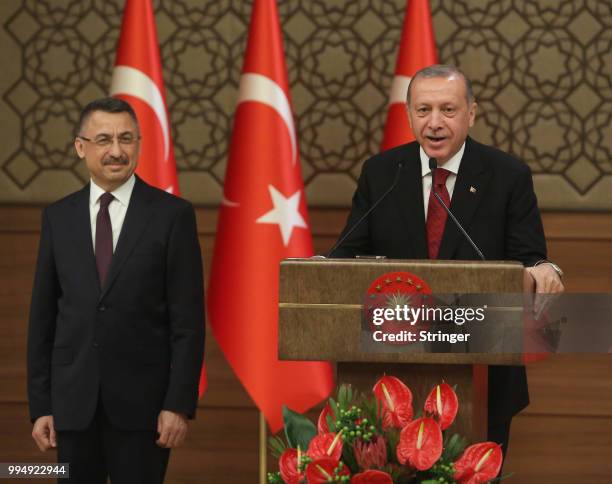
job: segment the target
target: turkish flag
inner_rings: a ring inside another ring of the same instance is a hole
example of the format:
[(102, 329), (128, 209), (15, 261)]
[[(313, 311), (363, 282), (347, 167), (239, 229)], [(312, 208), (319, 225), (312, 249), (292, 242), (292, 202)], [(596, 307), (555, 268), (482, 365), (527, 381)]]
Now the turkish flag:
[(381, 146), (382, 151), (413, 141), (415, 138), (409, 125), (406, 107), (407, 90), (411, 78), (418, 70), (438, 63), (429, 0), (407, 0), (407, 4), (398, 56), (396, 64), (395, 75), (392, 84), (383, 140)]
[(332, 391), (333, 379), (330, 364), (323, 362), (299, 362), (279, 361), (277, 356), (279, 264), (283, 258), (311, 256), (313, 251), (288, 84), (281, 33), (275, 0), (254, 0), (244, 64), (241, 77), (224, 186), (224, 196), (220, 210), (207, 299), (209, 321), (217, 341), (234, 371), (256, 404), (264, 414), (272, 431), (282, 428), (282, 404), (298, 412), (305, 411), (325, 398)]
[[(136, 113), (140, 128), (141, 142), (139, 160), (136, 173), (149, 184), (178, 196), (180, 195), (170, 124), (167, 107), (154, 13), (150, 0), (126, 0), (121, 30), (111, 84), (110, 94), (125, 100), (132, 106)], [(200, 381), (200, 396), (204, 392), (206, 385), (206, 372), (203, 366)]]
[(177, 195), (179, 191), (170, 124), (167, 107), (155, 20), (151, 0), (127, 0), (125, 4), (123, 18), (111, 86), (110, 95), (125, 99), (134, 108), (139, 122), (142, 140), (138, 166), (136, 172), (147, 183)]

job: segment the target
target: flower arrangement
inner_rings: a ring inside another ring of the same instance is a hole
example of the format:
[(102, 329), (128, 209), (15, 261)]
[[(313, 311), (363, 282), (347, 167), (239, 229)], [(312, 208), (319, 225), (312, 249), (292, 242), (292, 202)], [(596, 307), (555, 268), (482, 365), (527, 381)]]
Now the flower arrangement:
[(279, 437), (271, 437), (270, 444), (271, 453), (279, 460), (279, 471), (268, 474), (268, 484), (316, 484), (332, 482), (343, 482), (352, 484), (441, 483), (475, 484), (496, 481), (502, 464), (502, 450), (496, 442), (482, 442), (466, 447), (466, 440), (457, 434), (449, 435), (447, 430), (455, 420), (459, 405), (455, 390), (446, 383), (437, 384), (427, 397), (420, 415), (414, 415), (412, 391), (400, 380), (392, 376), (384, 376), (374, 384), (372, 395), (367, 396), (353, 391), (349, 384), (340, 385), (336, 398), (330, 398), (321, 413), (316, 426), (305, 417), (284, 407), (285, 440)]

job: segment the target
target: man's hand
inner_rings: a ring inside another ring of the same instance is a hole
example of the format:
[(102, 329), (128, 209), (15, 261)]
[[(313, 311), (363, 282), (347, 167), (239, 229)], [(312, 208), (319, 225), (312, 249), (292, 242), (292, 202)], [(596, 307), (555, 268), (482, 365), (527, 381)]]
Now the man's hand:
[(56, 434), (54, 424), (53, 415), (46, 415), (38, 418), (34, 423), (32, 434), (32, 436), (40, 450), (44, 452), (52, 448), (56, 448), (57, 445), (56, 440)]
[(526, 268), (527, 272), (532, 276), (535, 282), (535, 287), (534, 314), (536, 319), (539, 319), (542, 314), (550, 305), (555, 297), (551, 294), (559, 294), (565, 291), (564, 286), (559, 275), (549, 263), (543, 263), (533, 267)]
[(549, 263), (543, 263), (533, 267), (528, 267), (527, 270), (535, 280), (536, 286), (536, 293), (545, 294), (554, 294), (563, 292), (565, 288), (558, 274)]
[(156, 442), (158, 446), (165, 448), (175, 448), (182, 444), (186, 435), (188, 426), (187, 419), (185, 415), (166, 410), (162, 410), (158, 417), (157, 431), (160, 436)]

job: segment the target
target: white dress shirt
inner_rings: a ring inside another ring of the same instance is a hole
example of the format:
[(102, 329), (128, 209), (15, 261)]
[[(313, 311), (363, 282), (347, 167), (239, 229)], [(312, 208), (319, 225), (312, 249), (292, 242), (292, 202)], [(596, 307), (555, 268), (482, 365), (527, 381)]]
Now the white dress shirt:
[[(425, 219), (427, 219), (427, 214), (432, 182), (431, 171), (429, 167), (429, 158), (421, 146), (420, 149), (420, 153), (423, 193)], [(443, 168), (451, 172), (446, 181), (446, 185), (451, 201), (462, 157), (465, 150), (465, 141), (459, 150), (459, 151), (442, 166), (439, 165), (439, 168)]]
[[(113, 252), (115, 250), (133, 190), (135, 182), (135, 177), (133, 174), (125, 183), (115, 190), (111, 192), (114, 198), (109, 205), (109, 213), (111, 222), (113, 239)], [(90, 182), (90, 198), (89, 207), (92, 237), (92, 243), (95, 251), (96, 229), (97, 216), (100, 208), (100, 198), (105, 192), (102, 188), (96, 185), (92, 179)]]

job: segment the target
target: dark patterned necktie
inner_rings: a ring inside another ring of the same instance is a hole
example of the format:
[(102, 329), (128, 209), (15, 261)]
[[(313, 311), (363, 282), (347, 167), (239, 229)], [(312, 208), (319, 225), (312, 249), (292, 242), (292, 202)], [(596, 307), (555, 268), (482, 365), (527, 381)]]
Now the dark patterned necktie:
[(430, 259), (437, 259), (443, 233), (447, 217), (447, 213), (434, 196), (434, 189), (448, 207), (450, 204), (450, 198), (449, 193), (446, 187), (446, 181), (451, 172), (442, 168), (435, 169), (435, 177), (430, 194), (427, 215), (426, 227), (428, 244), (428, 253)]
[(105, 192), (100, 198), (100, 206), (96, 221), (95, 252), (96, 263), (101, 287), (103, 286), (113, 255), (113, 244), (112, 227), (108, 207), (114, 197), (111, 193)]

